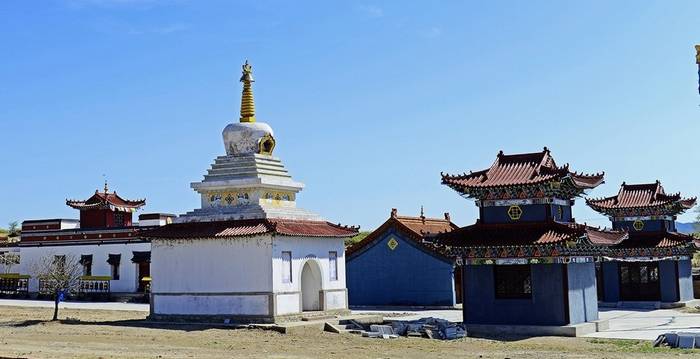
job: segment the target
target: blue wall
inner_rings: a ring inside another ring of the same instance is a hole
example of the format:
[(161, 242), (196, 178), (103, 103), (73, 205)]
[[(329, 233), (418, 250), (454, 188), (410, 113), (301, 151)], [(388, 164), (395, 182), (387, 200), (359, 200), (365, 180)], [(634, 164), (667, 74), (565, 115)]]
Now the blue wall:
[[(672, 260), (659, 261), (659, 275), (661, 298), (661, 302), (672, 302), (692, 300), (694, 296), (692, 283), (691, 260), (686, 260), (678, 261), (678, 278), (676, 275), (676, 261)], [(620, 290), (618, 263), (611, 261), (602, 262), (603, 274), (603, 282), (605, 297), (599, 300), (606, 302), (616, 302), (620, 300), (619, 294)]]
[(465, 291), (464, 304), (464, 322), (474, 324), (510, 324), (533, 325), (566, 325), (562, 265), (557, 264), (549, 265), (532, 265), (532, 299), (496, 299), (495, 295), (493, 266), (489, 265), (465, 266), (465, 274), (463, 278)]
[[(593, 262), (583, 264), (569, 264), (567, 269), (568, 291), (565, 298), (564, 285), (564, 264), (540, 264), (531, 266), (532, 282), (532, 299), (496, 299), (494, 285), (494, 266), (488, 265), (464, 266), (463, 284), (465, 289), (464, 306), (464, 322), (472, 324), (549, 325), (568, 325), (598, 319), (598, 312), (595, 279), (595, 268)], [(569, 303), (568, 321), (567, 322), (566, 304), (567, 298)]]
[(601, 301), (614, 303), (620, 301), (620, 293), (619, 270), (617, 262), (610, 261), (602, 262), (603, 278), (604, 294), (605, 298), (599, 298)]
[[(670, 231), (675, 231), (675, 222), (666, 220), (644, 220), (644, 225), (641, 231), (644, 232), (665, 230)], [(625, 229), (631, 232), (636, 232), (637, 230), (633, 227), (634, 221), (612, 221), (613, 229)]]
[(568, 280), (569, 310), (570, 323), (579, 323), (593, 321), (598, 319), (598, 306), (597, 291), (595, 275), (595, 263), (571, 263), (567, 265)]
[[(482, 214), (481, 218), (484, 223), (506, 223), (529, 222), (540, 222), (549, 219), (547, 213), (549, 209), (550, 218), (561, 222), (567, 222), (571, 221), (571, 206), (564, 206), (545, 204), (532, 204), (530, 205), (520, 205), (522, 212), (521, 218), (515, 220), (511, 219), (508, 214), (509, 206), (491, 206), (482, 208)], [(558, 208), (562, 207), (562, 214), (559, 218)]]
[(676, 263), (672, 260), (659, 261), (659, 276), (661, 295), (661, 302), (674, 302), (678, 301), (678, 280), (676, 274)]
[[(424, 249), (412, 240), (404, 238), (401, 232), (390, 229), (376, 240), (347, 258), (346, 270), (349, 304), (353, 306), (367, 305), (378, 306), (403, 305), (432, 306), (451, 306), (455, 305), (453, 265), (450, 261), (438, 257)], [(400, 244), (392, 251), (387, 244), (390, 238), (395, 238)]]
[(679, 279), (680, 297), (680, 301), (686, 301), (693, 300), (694, 298), (691, 267), (692, 269), (691, 260), (691, 259), (678, 261), (678, 273)]

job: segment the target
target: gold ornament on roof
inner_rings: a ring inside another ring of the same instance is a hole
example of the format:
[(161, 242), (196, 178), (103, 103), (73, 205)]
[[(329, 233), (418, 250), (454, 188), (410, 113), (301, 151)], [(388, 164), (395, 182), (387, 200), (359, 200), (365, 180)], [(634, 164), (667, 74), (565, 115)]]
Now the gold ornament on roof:
[(695, 45), (696, 53), (696, 64), (700, 65), (700, 45)]
[(241, 114), (240, 121), (241, 123), (246, 122), (255, 122), (255, 112), (254, 99), (252, 89), (252, 84), (254, 81), (252, 74), (252, 67), (247, 60), (242, 66), (242, 75), (239, 82), (243, 82), (243, 90), (242, 94), (240, 114)]

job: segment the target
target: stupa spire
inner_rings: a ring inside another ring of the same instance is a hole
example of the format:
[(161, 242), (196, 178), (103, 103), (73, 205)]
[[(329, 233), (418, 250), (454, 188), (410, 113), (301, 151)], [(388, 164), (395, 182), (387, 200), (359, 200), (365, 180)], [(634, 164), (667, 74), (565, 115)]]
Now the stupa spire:
[(255, 122), (255, 112), (254, 99), (252, 89), (252, 84), (254, 81), (252, 74), (252, 66), (246, 61), (242, 66), (242, 75), (239, 82), (243, 82), (243, 87), (240, 114), (241, 115), (240, 120), (241, 123), (250, 123)]

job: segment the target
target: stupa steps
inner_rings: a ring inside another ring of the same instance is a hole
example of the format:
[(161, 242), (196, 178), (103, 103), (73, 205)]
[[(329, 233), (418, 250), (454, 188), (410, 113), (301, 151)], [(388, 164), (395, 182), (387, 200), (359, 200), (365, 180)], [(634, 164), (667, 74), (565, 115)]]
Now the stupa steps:
[(228, 177), (235, 178), (247, 178), (256, 177), (262, 175), (278, 177), (291, 178), (291, 177), (287, 172), (283, 172), (259, 168), (255, 168), (244, 171), (239, 170), (234, 172), (230, 171), (222, 170), (216, 170), (212, 169), (208, 170), (204, 177), (205, 178), (209, 177), (214, 178)]
[(283, 173), (288, 173), (284, 166), (279, 165), (279, 166), (264, 164), (254, 164), (246, 163), (244, 164), (227, 164), (223, 165), (219, 164), (213, 164), (210, 170), (223, 171), (228, 171), (232, 172), (243, 171), (251, 169), (264, 169), (270, 171), (275, 171)]

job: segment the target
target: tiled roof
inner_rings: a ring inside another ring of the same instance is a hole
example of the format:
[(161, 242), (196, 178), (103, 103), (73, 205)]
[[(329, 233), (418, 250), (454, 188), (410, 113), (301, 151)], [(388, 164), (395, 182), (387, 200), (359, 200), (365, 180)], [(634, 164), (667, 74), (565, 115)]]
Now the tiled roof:
[(269, 233), (290, 236), (325, 237), (350, 237), (356, 235), (359, 230), (355, 227), (342, 226), (323, 221), (310, 221), (279, 219), (251, 219), (249, 220), (239, 220), (204, 222), (193, 222), (169, 224), (141, 234), (143, 238), (154, 239), (195, 239), (218, 238), (230, 238), (259, 235)]
[(442, 183), (454, 188), (486, 188), (538, 184), (554, 180), (559, 180), (568, 176), (576, 186), (582, 189), (594, 188), (603, 182), (604, 172), (592, 175), (580, 174), (569, 170), (568, 164), (562, 167), (558, 167), (546, 146), (542, 152), (506, 155), (501, 151), (490, 168), (484, 170), (457, 175), (442, 174)]
[(568, 224), (549, 221), (547, 222), (507, 224), (485, 224), (480, 222), (439, 236), (438, 240), (440, 244), (452, 247), (508, 246), (535, 245), (555, 244), (577, 239), (586, 236), (592, 244), (603, 246), (613, 245), (621, 242), (627, 237), (627, 233), (619, 231), (605, 231), (579, 224)]
[(595, 210), (602, 211), (609, 209), (626, 209), (635, 208), (654, 207), (677, 204), (684, 210), (693, 207), (696, 202), (696, 198), (682, 198), (680, 193), (672, 194), (666, 194), (659, 181), (654, 183), (644, 184), (629, 184), (623, 183), (617, 195), (605, 198), (591, 199), (586, 200), (587, 204)]
[(87, 200), (84, 201), (80, 200), (66, 200), (66, 204), (71, 207), (77, 209), (82, 209), (101, 208), (109, 206), (112, 206), (119, 210), (137, 209), (145, 205), (146, 203), (145, 199), (133, 200), (127, 200), (122, 198), (115, 192), (100, 192), (96, 190), (94, 195)]
[(619, 244), (614, 248), (663, 248), (684, 247), (694, 242), (694, 237), (688, 235), (675, 232), (668, 232), (662, 231), (660, 232), (631, 232), (628, 239)]
[(420, 245), (432, 252), (442, 255), (436, 247), (432, 243), (424, 242), (424, 239), (434, 237), (441, 233), (451, 232), (459, 227), (451, 222), (449, 214), (445, 213), (445, 218), (430, 218), (423, 216), (418, 217), (404, 216), (399, 216), (396, 209), (392, 209), (390, 218), (361, 241), (346, 249), (346, 254), (352, 254), (360, 250), (380, 237), (390, 228), (395, 228), (403, 233)]

